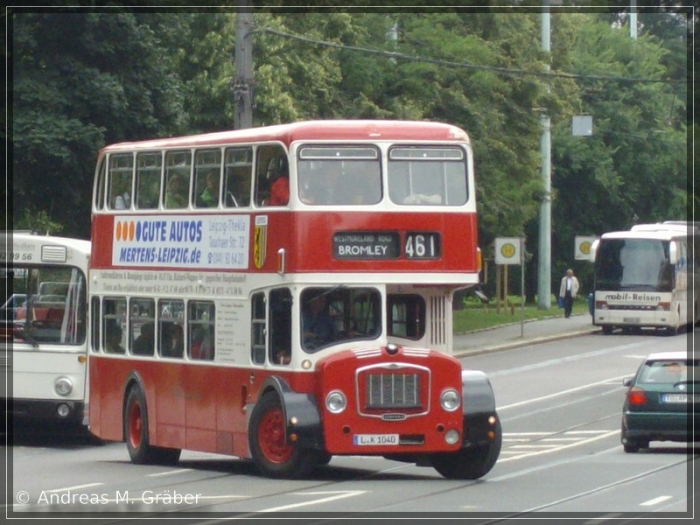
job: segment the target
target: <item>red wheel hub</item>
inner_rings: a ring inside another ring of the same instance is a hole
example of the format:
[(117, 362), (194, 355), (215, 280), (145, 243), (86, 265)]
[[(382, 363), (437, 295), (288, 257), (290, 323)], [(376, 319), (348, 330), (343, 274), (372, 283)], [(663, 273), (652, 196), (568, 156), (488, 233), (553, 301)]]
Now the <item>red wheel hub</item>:
[(284, 416), (281, 408), (275, 408), (267, 411), (262, 418), (258, 430), (258, 442), (261, 450), (265, 456), (270, 462), (279, 464), (287, 462), (291, 457), (293, 451), (293, 447), (285, 442), (285, 433)]

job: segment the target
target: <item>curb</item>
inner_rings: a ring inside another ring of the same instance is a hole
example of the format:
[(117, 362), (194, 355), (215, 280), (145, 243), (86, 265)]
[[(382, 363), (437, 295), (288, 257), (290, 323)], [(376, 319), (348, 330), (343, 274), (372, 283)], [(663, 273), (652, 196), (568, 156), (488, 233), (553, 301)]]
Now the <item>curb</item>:
[(533, 344), (571, 338), (590, 334), (600, 330), (599, 326), (577, 331), (523, 339), (513, 340), (506, 342), (481, 348), (456, 348), (453, 356), (457, 358), (473, 355), (478, 355), (516, 348)]

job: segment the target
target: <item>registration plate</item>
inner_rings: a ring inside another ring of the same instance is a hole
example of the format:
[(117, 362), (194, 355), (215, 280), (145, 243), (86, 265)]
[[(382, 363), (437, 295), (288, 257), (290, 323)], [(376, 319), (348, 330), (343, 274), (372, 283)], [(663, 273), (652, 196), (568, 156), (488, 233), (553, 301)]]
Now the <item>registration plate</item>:
[(638, 317), (625, 317), (624, 319), (623, 317), (623, 322), (626, 323), (635, 324), (639, 324), (640, 322), (640, 318)]
[(662, 394), (661, 399), (662, 403), (678, 403), (682, 404), (687, 403), (700, 403), (700, 394), (672, 393), (674, 394)]
[(353, 435), (353, 444), (357, 446), (395, 446), (399, 445), (399, 434), (359, 434), (357, 435)]

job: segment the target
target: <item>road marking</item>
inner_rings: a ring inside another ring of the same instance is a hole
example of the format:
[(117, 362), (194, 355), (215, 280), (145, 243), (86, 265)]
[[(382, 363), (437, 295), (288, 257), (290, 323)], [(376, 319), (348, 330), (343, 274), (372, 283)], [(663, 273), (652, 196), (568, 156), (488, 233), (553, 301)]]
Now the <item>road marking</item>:
[[(567, 449), (590, 443), (599, 440), (621, 433), (619, 430), (615, 430), (573, 443), (560, 446), (556, 446), (545, 449), (522, 454), (518, 456), (514, 456), (498, 460), (498, 463), (506, 462), (511, 460), (520, 459), (531, 457)], [(509, 448), (514, 448), (518, 445), (514, 446)]]
[(357, 496), (366, 493), (366, 491), (355, 490), (357, 491), (339, 491), (317, 492), (306, 492), (296, 493), (294, 494), (303, 496), (308, 495), (330, 495), (330, 496), (323, 498), (308, 501), (300, 503), (287, 505), (258, 510), (258, 512), (277, 512), (295, 508), (319, 504), (337, 500), (349, 497)]
[(155, 473), (151, 474), (147, 474), (147, 477), (158, 477), (179, 474), (192, 471), (193, 470), (188, 468), (186, 469), (182, 469), (174, 470), (163, 472)]
[(665, 496), (660, 496), (656, 498), (647, 501), (640, 504), (640, 506), (652, 506), (668, 500), (672, 497), (667, 495)]
[(544, 396), (523, 401), (509, 405), (501, 406), (496, 409), (500, 411), (521, 406), (524, 405), (558, 397), (589, 388), (601, 385), (616, 379), (618, 380), (629, 376), (625, 375), (617, 378), (612, 378), (584, 385)]

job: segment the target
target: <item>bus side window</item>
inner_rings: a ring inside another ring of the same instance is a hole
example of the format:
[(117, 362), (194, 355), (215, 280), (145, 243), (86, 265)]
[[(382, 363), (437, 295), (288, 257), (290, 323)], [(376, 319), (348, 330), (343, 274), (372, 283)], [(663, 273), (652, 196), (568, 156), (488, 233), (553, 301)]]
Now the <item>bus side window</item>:
[(159, 325), (158, 340), (159, 354), (164, 357), (178, 358), (182, 358), (184, 354), (184, 336), (183, 321), (179, 314), (184, 312), (184, 303), (180, 300), (172, 300), (168, 299), (159, 301), (159, 316), (158, 327)]
[[(125, 353), (125, 333), (123, 329), (125, 322), (125, 316), (127, 309), (125, 298), (105, 298), (104, 303), (102, 331), (102, 346), (107, 353), (116, 353), (121, 354)], [(91, 315), (97, 315), (93, 311)]]
[(130, 303), (131, 310), (130, 325), (131, 354), (138, 355), (153, 356), (155, 347), (155, 302), (151, 299), (132, 299)]
[(97, 178), (94, 205), (97, 210), (102, 210), (104, 207), (105, 187), (106, 181), (106, 156), (103, 156), (100, 160), (97, 174)]
[(101, 319), (100, 301), (100, 297), (93, 297), (91, 300), (91, 328), (90, 347), (92, 352), (98, 352), (100, 348), (99, 342), (100, 340), (100, 317)]
[(225, 158), (225, 170), (224, 205), (227, 207), (246, 207), (250, 205), (250, 194), (251, 190), (253, 173), (252, 168), (252, 147), (243, 147), (241, 148), (230, 148), (226, 149)]
[(251, 340), (252, 344), (251, 349), (251, 361), (255, 364), (264, 364), (266, 352), (266, 302), (264, 293), (260, 292), (253, 295), (251, 301), (252, 305), (251, 312), (251, 331), (252, 329)]
[(290, 363), (291, 359), (292, 337), (291, 339), (292, 321), (292, 296), (290, 290), (286, 288), (272, 290), (270, 293), (269, 308), (270, 331), (270, 363), (280, 365), (286, 365)]
[(257, 150), (256, 163), (255, 205), (259, 206), (284, 206), (288, 204), (289, 198), (289, 171), (286, 151), (281, 146), (275, 145), (270, 146), (262, 146)]
[(190, 301), (188, 307), (188, 332), (190, 336), (189, 346), (190, 358), (196, 360), (213, 360), (215, 356), (215, 307), (213, 302), (209, 301)]
[(134, 163), (133, 154), (121, 154), (111, 155), (109, 159), (109, 190), (108, 201), (110, 209), (129, 209), (131, 205), (132, 186)]
[(388, 303), (388, 313), (389, 317), (388, 324), (388, 335), (416, 340), (421, 339), (425, 333), (426, 305), (424, 300), (421, 296), (413, 294), (405, 295), (390, 295), (387, 297)]
[(160, 186), (162, 167), (162, 157), (160, 153), (146, 153), (137, 155), (136, 188), (136, 207), (139, 209), (154, 209), (158, 207), (158, 200), (160, 192)]
[(188, 208), (191, 177), (192, 157), (191, 152), (187, 151), (174, 151), (166, 153), (166, 167), (164, 201), (164, 205), (166, 209), (179, 209)]
[(221, 150), (198, 150), (195, 155), (195, 197), (194, 202), (196, 207), (205, 208), (219, 207), (220, 196)]

